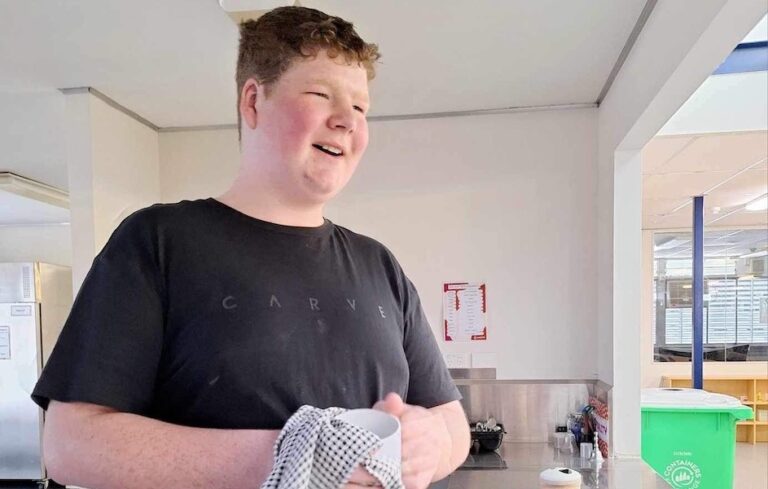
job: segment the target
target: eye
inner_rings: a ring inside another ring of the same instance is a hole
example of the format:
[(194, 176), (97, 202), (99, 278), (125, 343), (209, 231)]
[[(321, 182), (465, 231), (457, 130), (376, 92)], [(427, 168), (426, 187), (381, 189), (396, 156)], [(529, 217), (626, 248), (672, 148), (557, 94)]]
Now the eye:
[(327, 99), (329, 99), (329, 97), (327, 94), (320, 92), (308, 92), (309, 94), (313, 94), (324, 98)]
[(364, 114), (365, 113), (364, 109), (359, 106), (355, 105), (354, 107), (353, 105), (354, 110), (360, 111), (359, 112)]

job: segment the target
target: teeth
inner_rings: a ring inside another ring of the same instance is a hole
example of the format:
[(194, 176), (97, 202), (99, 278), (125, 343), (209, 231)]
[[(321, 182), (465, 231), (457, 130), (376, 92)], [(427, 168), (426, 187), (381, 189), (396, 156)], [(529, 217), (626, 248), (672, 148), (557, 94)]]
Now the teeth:
[(322, 145), (321, 144), (321, 148), (336, 155), (340, 155), (342, 154), (342, 150), (338, 148), (330, 146)]

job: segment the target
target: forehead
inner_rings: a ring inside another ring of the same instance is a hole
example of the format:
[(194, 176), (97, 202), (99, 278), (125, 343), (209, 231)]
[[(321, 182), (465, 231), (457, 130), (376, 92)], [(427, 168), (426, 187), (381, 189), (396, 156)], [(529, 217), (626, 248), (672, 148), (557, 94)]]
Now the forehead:
[(343, 88), (355, 96), (368, 98), (368, 81), (367, 72), (364, 67), (356, 63), (350, 63), (341, 55), (334, 58), (329, 58), (325, 51), (321, 49), (316, 56), (293, 61), (287, 71), (281, 76), (280, 81), (284, 81), (288, 84), (315, 85), (322, 85), (331, 88)]

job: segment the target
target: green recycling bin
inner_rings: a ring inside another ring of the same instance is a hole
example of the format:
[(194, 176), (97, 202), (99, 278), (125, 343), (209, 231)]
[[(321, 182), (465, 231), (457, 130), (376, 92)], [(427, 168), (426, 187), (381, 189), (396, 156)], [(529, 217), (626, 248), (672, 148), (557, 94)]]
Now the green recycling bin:
[(736, 433), (736, 421), (752, 419), (754, 414), (752, 409), (741, 404), (739, 400), (730, 396), (692, 389), (657, 389), (644, 389), (641, 394), (642, 427), (641, 440), (642, 458), (675, 489), (732, 489), (733, 485)]

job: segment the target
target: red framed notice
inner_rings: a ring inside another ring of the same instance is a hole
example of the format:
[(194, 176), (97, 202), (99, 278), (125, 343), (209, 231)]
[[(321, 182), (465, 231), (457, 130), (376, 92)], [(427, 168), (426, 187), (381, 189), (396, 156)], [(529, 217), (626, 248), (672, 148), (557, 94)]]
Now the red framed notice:
[(444, 341), (482, 341), (487, 340), (487, 292), (485, 283), (444, 283), (443, 300)]

